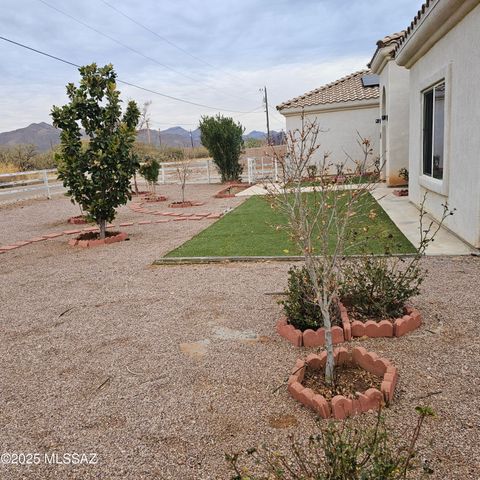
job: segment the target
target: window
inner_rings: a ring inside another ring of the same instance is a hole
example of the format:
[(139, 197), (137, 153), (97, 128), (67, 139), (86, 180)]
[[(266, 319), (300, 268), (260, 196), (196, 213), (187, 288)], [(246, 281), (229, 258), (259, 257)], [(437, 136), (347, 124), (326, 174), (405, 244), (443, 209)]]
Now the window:
[(423, 174), (440, 180), (443, 179), (444, 157), (444, 128), (445, 106), (445, 82), (443, 81), (423, 93)]

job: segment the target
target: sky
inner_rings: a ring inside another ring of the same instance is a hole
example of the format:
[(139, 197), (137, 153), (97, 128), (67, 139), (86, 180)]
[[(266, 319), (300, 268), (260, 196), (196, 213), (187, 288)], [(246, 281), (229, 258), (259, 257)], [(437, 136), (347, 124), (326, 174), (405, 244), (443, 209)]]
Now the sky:
[[(262, 87), (267, 87), (271, 130), (281, 130), (285, 125), (284, 118), (276, 110), (276, 105), (355, 71), (364, 69), (374, 53), (377, 41), (386, 35), (402, 30), (410, 23), (421, 4), (419, 0), (194, 0), (1, 0), (0, 21), (0, 36), (4, 37), (79, 65), (95, 62), (100, 65), (112, 63), (119, 79), (156, 92), (203, 105), (199, 106), (177, 101), (124, 84), (118, 84), (124, 101), (133, 99), (141, 106), (150, 100), (151, 128), (164, 130), (177, 124), (186, 129), (195, 129), (201, 116), (220, 113), (241, 122), (247, 130), (266, 130)], [(0, 132), (24, 127), (32, 123), (44, 122), (51, 123), (50, 112), (52, 105), (66, 104), (65, 85), (69, 82), (78, 82), (79, 74), (76, 68), (17, 46), (0, 39)]]

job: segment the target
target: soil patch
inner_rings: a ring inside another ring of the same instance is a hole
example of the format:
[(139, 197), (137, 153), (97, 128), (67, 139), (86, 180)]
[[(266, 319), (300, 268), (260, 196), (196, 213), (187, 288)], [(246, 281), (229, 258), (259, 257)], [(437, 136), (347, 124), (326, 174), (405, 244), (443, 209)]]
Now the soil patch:
[(307, 367), (302, 383), (304, 387), (310, 388), (317, 394), (323, 395), (328, 402), (336, 395), (342, 395), (348, 398), (356, 398), (356, 392), (364, 392), (371, 388), (380, 390), (382, 379), (358, 366), (351, 364), (336, 366), (335, 370), (333, 386), (327, 386), (325, 382), (323, 370), (317, 370)]
[[(100, 238), (99, 236), (99, 232), (87, 232), (80, 234), (77, 238), (77, 240), (96, 240)], [(121, 233), (118, 231), (107, 231), (105, 237), (106, 238), (113, 237), (118, 235)]]

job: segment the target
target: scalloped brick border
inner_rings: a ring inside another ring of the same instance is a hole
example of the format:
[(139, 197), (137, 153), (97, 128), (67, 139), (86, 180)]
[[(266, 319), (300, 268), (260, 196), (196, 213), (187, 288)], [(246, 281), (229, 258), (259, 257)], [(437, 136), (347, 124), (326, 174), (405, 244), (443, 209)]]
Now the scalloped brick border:
[(324, 419), (329, 418), (341, 419), (371, 410), (378, 410), (382, 404), (392, 402), (398, 378), (398, 370), (387, 359), (379, 358), (377, 354), (368, 351), (362, 347), (354, 347), (350, 353), (345, 347), (340, 347), (334, 350), (335, 361), (339, 365), (347, 363), (353, 363), (373, 374), (383, 377), (380, 390), (371, 388), (364, 392), (357, 392), (354, 400), (338, 394), (329, 403), (322, 395), (314, 393), (312, 389), (303, 387), (302, 383), (307, 366), (314, 369), (323, 369), (326, 363), (327, 353), (323, 351), (320, 355), (312, 354), (308, 355), (305, 361), (300, 359), (296, 363), (288, 382), (288, 391), (296, 400), (315, 411)]
[(74, 239), (69, 240), (69, 245), (73, 246), (77, 246), (85, 248), (95, 247), (97, 246), (115, 243), (123, 241), (128, 238), (128, 234), (124, 232), (120, 232), (120, 233), (114, 236), (107, 237), (103, 239), (82, 240)]
[[(302, 332), (300, 329), (296, 329), (293, 325), (289, 324), (286, 317), (282, 317), (276, 324), (277, 333), (295, 346), (300, 347), (321, 347), (325, 345), (325, 328), (323, 327), (316, 330), (308, 329)], [(345, 308), (341, 303), (339, 305), (342, 323), (342, 327), (334, 326), (331, 328), (333, 344), (338, 344), (346, 341), (350, 341), (352, 337), (351, 327), (347, 312)]]
[(350, 321), (352, 337), (364, 337), (364, 336), (372, 338), (387, 337), (400, 337), (420, 327), (422, 322), (422, 315), (418, 310), (409, 306), (404, 307), (405, 313), (403, 317), (395, 319), (394, 321), (384, 320), (378, 322), (370, 320), (363, 322), (356, 320)]

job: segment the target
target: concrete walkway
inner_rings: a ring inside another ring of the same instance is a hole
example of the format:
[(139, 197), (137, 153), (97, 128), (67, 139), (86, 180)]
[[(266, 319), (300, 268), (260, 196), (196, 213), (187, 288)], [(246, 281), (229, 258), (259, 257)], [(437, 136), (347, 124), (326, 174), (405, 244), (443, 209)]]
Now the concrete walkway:
[[(409, 201), (408, 197), (398, 197), (393, 194), (393, 189), (380, 184), (372, 192), (372, 194), (394, 223), (414, 246), (418, 247), (420, 241), (419, 218), (419, 210)], [(435, 239), (427, 248), (426, 255), (469, 255), (477, 251), (462, 241), (446, 229), (442, 227)], [(239, 193), (235, 196), (267, 195), (267, 190), (263, 184), (257, 184)], [(342, 188), (358, 188), (358, 185), (346, 185)], [(308, 191), (314, 190), (312, 187), (307, 187), (301, 190)]]
[[(413, 245), (417, 247), (420, 242), (419, 215), (419, 211), (416, 206), (409, 201), (408, 197), (398, 197), (393, 194), (393, 189), (380, 185), (371, 193), (391, 219)], [(445, 228), (442, 227), (435, 238), (435, 241), (429, 244), (426, 251), (426, 255), (469, 255), (476, 251), (471, 247), (465, 243)], [(431, 220), (431, 217), (427, 216), (427, 221)]]

